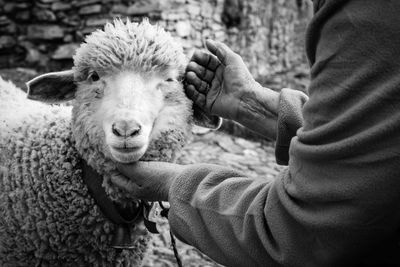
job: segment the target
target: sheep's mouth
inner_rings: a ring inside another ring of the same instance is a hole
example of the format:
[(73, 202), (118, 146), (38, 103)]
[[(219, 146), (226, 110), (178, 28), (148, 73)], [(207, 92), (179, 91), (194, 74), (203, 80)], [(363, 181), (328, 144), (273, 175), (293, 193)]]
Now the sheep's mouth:
[(112, 149), (119, 153), (132, 153), (137, 151), (141, 149), (143, 147), (112, 147)]
[(138, 161), (144, 154), (146, 150), (146, 146), (123, 147), (118, 147), (110, 146), (110, 149), (111, 155), (117, 162), (126, 163), (130, 163)]

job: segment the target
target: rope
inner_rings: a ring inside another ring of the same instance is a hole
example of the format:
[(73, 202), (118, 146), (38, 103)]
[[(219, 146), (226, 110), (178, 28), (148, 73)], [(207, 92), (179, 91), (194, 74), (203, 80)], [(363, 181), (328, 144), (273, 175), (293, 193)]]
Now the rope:
[[(177, 249), (176, 244), (175, 236), (173, 234), (171, 230), (169, 231), (171, 239), (171, 244), (174, 254), (178, 267), (183, 267), (182, 262)], [(159, 203), (159, 204), (162, 210), (160, 214), (163, 217), (168, 218), (168, 215), (169, 209), (164, 206), (160, 200)]]

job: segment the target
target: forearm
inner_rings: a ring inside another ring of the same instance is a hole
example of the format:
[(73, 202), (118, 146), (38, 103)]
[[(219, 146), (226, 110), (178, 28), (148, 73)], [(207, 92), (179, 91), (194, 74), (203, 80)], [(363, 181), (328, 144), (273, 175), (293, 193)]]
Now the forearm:
[(259, 83), (255, 82), (251, 87), (246, 89), (241, 98), (239, 103), (237, 115), (234, 120), (251, 130), (271, 140), (276, 140), (276, 134), (279, 105), (279, 93), (267, 88), (262, 87)]
[[(263, 241), (268, 239), (266, 229), (260, 228), (264, 220), (263, 216), (258, 216), (262, 213), (265, 194), (268, 190), (268, 181), (260, 179), (256, 180), (248, 178), (243, 174), (231, 169), (220, 166), (206, 164), (188, 165), (185, 171), (175, 180), (170, 190), (169, 199), (171, 206), (169, 217), (171, 229), (176, 236), (183, 241), (197, 248), (218, 262), (228, 266), (274, 266), (276, 263), (266, 251)], [(230, 188), (235, 188), (235, 190), (226, 190)], [(192, 177), (189, 180), (183, 177)]]
[(256, 82), (253, 87), (245, 93), (241, 99), (238, 110), (238, 115), (236, 121), (256, 132), (271, 140), (276, 140), (276, 149), (277, 163), (287, 165), (289, 148), (292, 137), (296, 135), (296, 131), (302, 126), (303, 122), (302, 111), (303, 105), (307, 102), (308, 98), (303, 92), (284, 88), (278, 93), (268, 88), (264, 88)]

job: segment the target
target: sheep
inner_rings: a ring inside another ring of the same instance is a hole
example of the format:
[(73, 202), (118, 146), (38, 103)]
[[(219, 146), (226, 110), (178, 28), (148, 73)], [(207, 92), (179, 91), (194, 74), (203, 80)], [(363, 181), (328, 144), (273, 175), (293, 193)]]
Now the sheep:
[[(115, 185), (125, 181), (116, 168), (116, 162), (127, 163), (143, 160), (173, 161), (190, 136), (193, 122), (216, 129), (220, 124), (219, 118), (211, 117), (195, 108), (193, 116), (192, 102), (185, 96), (181, 78), (187, 62), (181, 46), (161, 27), (150, 24), (147, 20), (137, 23), (117, 19), (105, 25), (104, 30), (97, 30), (86, 37), (85, 42), (78, 48), (74, 57), (74, 67), (70, 70), (43, 74), (28, 82), (28, 100), (23, 93), (4, 81), (0, 81), (0, 253), (0, 266), (138, 266), (143, 259), (150, 236), (144, 226), (142, 216), (130, 227), (132, 242), (131, 249), (112, 249), (112, 239), (117, 228), (96, 203), (84, 182), (82, 164), (86, 164), (97, 173), (107, 197), (120, 207), (127, 208), (135, 207), (139, 200)], [(72, 106), (47, 104), (59, 103), (72, 100)]]

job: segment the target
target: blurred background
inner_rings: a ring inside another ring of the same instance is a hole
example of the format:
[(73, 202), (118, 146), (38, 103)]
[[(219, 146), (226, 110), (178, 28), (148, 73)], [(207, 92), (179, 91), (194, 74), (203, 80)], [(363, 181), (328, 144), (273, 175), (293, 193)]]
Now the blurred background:
[[(278, 91), (285, 87), (306, 91), (309, 79), (307, 62), (304, 49), (304, 35), (307, 24), (312, 16), (312, 1), (307, 0), (128, 0), (0, 0), (0, 77), (13, 82), (25, 91), (25, 82), (37, 75), (46, 72), (67, 69), (72, 66), (72, 56), (86, 35), (99, 28), (115, 17), (123, 18), (128, 17), (132, 20), (139, 21), (147, 16), (151, 22), (160, 24), (182, 43), (188, 57), (197, 49), (203, 49), (204, 40), (209, 38), (224, 42), (242, 56), (255, 79), (265, 86)], [(274, 149), (273, 144), (233, 122), (225, 121), (221, 131), (214, 132), (198, 129), (191, 142), (184, 150), (177, 162), (182, 163), (208, 162), (228, 166), (241, 170), (250, 176), (264, 177), (268, 179), (274, 179), (281, 167), (275, 164)], [(163, 232), (154, 241), (150, 255), (143, 266), (176, 266), (170, 244), (166, 221), (161, 221)], [(213, 262), (196, 250), (179, 243), (178, 248), (183, 258), (184, 266), (217, 266)]]
[[(311, 16), (311, 6), (308, 0), (186, 0), (77, 0), (73, 1), (59, 0), (0, 0), (0, 69), (21, 67), (44, 71), (68, 68), (72, 65), (72, 55), (87, 34), (98, 28), (102, 28), (105, 23), (115, 17), (128, 17), (139, 22), (144, 17), (149, 17), (152, 22), (157, 22), (180, 39), (189, 56), (193, 49), (203, 47), (203, 41), (207, 38), (223, 41), (242, 56), (256, 79), (265, 83), (280, 87), (294, 85), (291, 77), (276, 79), (305, 63), (303, 39), (305, 27)], [(302, 84), (299, 89), (305, 89)]]
[[(276, 90), (287, 87), (305, 91), (308, 81), (308, 72), (304, 49), (304, 34), (307, 23), (312, 15), (312, 3), (307, 0), (150, 0), (0, 0), (0, 76), (16, 83), (18, 87), (24, 89), (26, 81), (39, 73), (70, 68), (72, 64), (72, 57), (76, 49), (87, 35), (115, 17), (127, 17), (139, 21), (146, 16), (154, 23), (159, 23), (181, 41), (188, 56), (196, 49), (202, 49), (205, 38), (210, 38), (224, 42), (243, 57), (252, 74), (261, 84)], [(235, 134), (249, 136), (253, 135), (235, 124), (229, 122), (224, 124), (224, 129)]]

